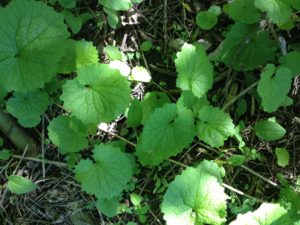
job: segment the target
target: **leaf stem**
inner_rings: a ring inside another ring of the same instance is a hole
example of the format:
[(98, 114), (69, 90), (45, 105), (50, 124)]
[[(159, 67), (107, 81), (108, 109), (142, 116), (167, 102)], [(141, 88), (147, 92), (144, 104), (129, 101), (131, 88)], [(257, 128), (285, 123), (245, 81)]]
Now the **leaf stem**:
[(32, 157), (26, 157), (19, 155), (12, 155), (13, 158), (25, 160), (38, 162), (48, 164), (54, 165), (58, 167), (68, 168), (67, 164), (65, 163), (49, 160), (44, 159), (40, 159)]
[(246, 94), (252, 89), (258, 85), (259, 81), (257, 81), (255, 82), (248, 87), (242, 91), (228, 102), (222, 107), (223, 112), (224, 111), (231, 105), (241, 98), (243, 96)]

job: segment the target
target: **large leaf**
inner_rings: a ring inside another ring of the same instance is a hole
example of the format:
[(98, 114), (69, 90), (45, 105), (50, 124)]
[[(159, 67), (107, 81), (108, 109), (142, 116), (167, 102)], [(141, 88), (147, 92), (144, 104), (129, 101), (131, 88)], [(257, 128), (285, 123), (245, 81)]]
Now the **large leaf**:
[(181, 152), (185, 148), (192, 142), (195, 134), (195, 129), (192, 117), (189, 115), (183, 113), (179, 115), (175, 104), (166, 104), (161, 108), (156, 109), (149, 119), (145, 124), (145, 126), (137, 146), (137, 154), (139, 159), (143, 165), (157, 165), (169, 157), (174, 156)]
[(201, 97), (206, 94), (207, 91), (212, 87), (213, 81), (213, 68), (206, 54), (204, 49), (201, 45), (197, 44), (198, 45), (193, 45), (185, 43), (182, 48), (180, 52), (177, 53), (177, 57), (175, 61), (176, 69), (178, 73), (178, 77), (176, 81), (176, 85), (180, 88), (185, 91), (190, 89), (196, 97)]
[(217, 108), (210, 106), (205, 106), (199, 111), (199, 115), (198, 115), (200, 120), (197, 126), (198, 130), (198, 134), (201, 140), (213, 147), (218, 147), (223, 146), (225, 140), (229, 137), (235, 134), (235, 127), (232, 120), (228, 114), (223, 112), (218, 108)]
[(64, 41), (69, 35), (67, 31), (67, 27), (63, 21), (63, 16), (57, 13), (52, 9), (41, 2), (30, 0), (14, 0), (5, 8), (1, 10), (0, 17), (0, 82), (8, 91), (12, 90), (25, 92), (43, 87), (46, 82), (48, 82), (55, 76), (58, 69), (58, 64), (64, 52)]
[(126, 78), (121, 75), (118, 70), (111, 69), (107, 64), (99, 64), (86, 67), (80, 67), (78, 70), (78, 76), (73, 80), (67, 81), (63, 88), (63, 93), (61, 98), (64, 102), (64, 107), (72, 112), (72, 114), (86, 124), (96, 125), (100, 122), (108, 122), (114, 119), (118, 116), (123, 113), (130, 103), (130, 91), (129, 84), (126, 79)]
[(163, 105), (167, 103), (171, 103), (171, 102), (168, 96), (163, 92), (159, 92), (155, 91), (153, 92), (148, 92), (141, 103), (142, 111), (142, 118), (141, 123), (144, 124), (149, 118), (156, 108), (162, 107)]
[(288, 53), (288, 54), (281, 57), (279, 61), (280, 61), (282, 67), (284, 67), (289, 68), (292, 72), (292, 77), (297, 77), (295, 76), (300, 75), (300, 69), (299, 65), (300, 59), (300, 52), (296, 51), (295, 51)]
[(292, 9), (289, 0), (255, 0), (255, 4), (261, 11), (266, 12), (268, 16), (274, 23), (281, 24), (285, 23), (288, 21), (292, 14)]
[(255, 6), (254, 4), (254, 0), (234, 0), (227, 3), (224, 7), (224, 12), (230, 16), (228, 17), (230, 17), (236, 21), (238, 21), (247, 24), (252, 24), (258, 22), (260, 19), (261, 15), (259, 11)]
[(281, 125), (274, 121), (270, 120), (266, 120), (264, 121), (260, 121), (255, 124), (254, 129), (254, 130), (257, 136), (261, 139), (267, 141), (274, 141), (280, 139), (284, 136), (286, 132), (284, 128)]
[(240, 214), (235, 221), (231, 222), (230, 225), (291, 225), (293, 224), (291, 220), (289, 218), (287, 212), (283, 207), (278, 204), (267, 203), (263, 203), (258, 209), (253, 212), (249, 212), (245, 214)]
[(15, 175), (10, 175), (8, 178), (8, 183), (7, 185), (9, 190), (14, 193), (17, 194), (24, 194), (32, 191), (36, 189), (37, 187), (37, 185), (30, 180), (24, 177)]
[(99, 0), (99, 3), (103, 5), (105, 7), (109, 9), (117, 11), (124, 10), (126, 11), (127, 10), (131, 8), (132, 7), (132, 3), (131, 0), (116, 0), (118, 1), (114, 0)]
[(48, 128), (48, 135), (51, 141), (57, 146), (61, 153), (65, 154), (66, 153), (77, 152), (87, 147), (88, 143), (87, 138), (86, 140), (87, 133), (88, 135), (87, 129), (81, 122), (81, 121), (74, 117), (73, 117), (61, 115), (52, 120), (49, 125)]
[[(273, 64), (268, 64), (265, 69), (261, 74), (261, 78), (258, 85), (257, 90), (259, 95), (262, 99), (262, 105), (264, 110), (268, 112), (274, 112), (280, 107), (287, 97), (287, 95), (291, 87), (292, 77), (292, 73), (290, 69), (282, 67), (277, 70)], [(276, 75), (275, 73), (276, 70)]]
[(83, 40), (79, 41), (69, 40), (66, 43), (66, 48), (65, 53), (59, 65), (59, 72), (65, 74), (72, 73), (70, 72), (75, 72), (79, 67), (91, 65), (96, 64), (98, 64), (99, 59), (98, 57), (98, 53), (97, 48), (93, 46), (92, 42), (88, 42)]
[(227, 34), (225, 39), (220, 46), (221, 50), (220, 55), (222, 61), (229, 67), (238, 71), (242, 70), (247, 71), (255, 69), (260, 66), (273, 59), (277, 48), (276, 42), (269, 39), (269, 32), (264, 31), (260, 31), (258, 25), (247, 25), (239, 22), (235, 23)]
[(164, 219), (167, 221), (167, 225), (192, 225), (209, 224), (216, 225), (223, 224), (226, 220), (226, 202), (227, 196), (224, 192), (224, 188), (220, 184), (216, 177), (199, 168), (194, 168), (190, 167), (183, 171), (181, 175), (177, 175), (174, 181), (169, 184), (168, 189), (163, 199), (162, 207), (162, 211), (164, 215)]
[(8, 112), (18, 119), (18, 122), (24, 127), (33, 127), (39, 124), (41, 119), (41, 116), (47, 108), (49, 103), (50, 103), (49, 98), (49, 96), (45, 93), (40, 91), (40, 90), (36, 90), (32, 92), (23, 93), (15, 92), (14, 93), (13, 97), (8, 100), (6, 104), (7, 110)]
[(93, 151), (93, 158), (95, 162), (89, 159), (81, 160), (75, 168), (75, 177), (81, 184), (82, 189), (89, 194), (93, 194), (100, 198), (105, 198), (110, 199), (120, 194), (126, 187), (128, 183), (132, 176), (132, 166), (129, 157), (118, 148), (114, 147), (110, 145), (100, 144), (95, 147)]

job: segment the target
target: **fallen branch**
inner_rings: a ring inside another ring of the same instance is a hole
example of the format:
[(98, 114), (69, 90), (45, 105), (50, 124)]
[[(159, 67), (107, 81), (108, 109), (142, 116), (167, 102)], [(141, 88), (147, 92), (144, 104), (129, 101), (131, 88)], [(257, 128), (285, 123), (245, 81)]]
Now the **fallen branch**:
[(38, 153), (38, 144), (32, 137), (28, 135), (22, 127), (17, 123), (13, 117), (6, 113), (1, 109), (0, 110), (0, 130), (8, 137), (18, 150), (24, 151), (24, 150), (28, 145), (27, 154), (29, 156), (36, 156)]

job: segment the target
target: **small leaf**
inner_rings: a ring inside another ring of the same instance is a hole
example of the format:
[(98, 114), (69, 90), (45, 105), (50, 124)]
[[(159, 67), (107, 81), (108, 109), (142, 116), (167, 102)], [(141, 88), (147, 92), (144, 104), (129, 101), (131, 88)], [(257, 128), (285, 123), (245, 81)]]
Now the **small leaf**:
[(65, 10), (61, 13), (64, 15), (65, 19), (73, 34), (77, 34), (81, 29), (83, 24), (83, 22), (81, 18), (82, 17), (77, 17), (73, 15), (73, 13), (67, 10)]
[(126, 78), (130, 75), (131, 71), (131, 69), (126, 62), (117, 60), (113, 60), (115, 61), (110, 61), (109, 64), (110, 68), (119, 70), (122, 76), (126, 77)]
[(195, 129), (192, 117), (185, 114), (178, 114), (177, 108), (175, 104), (166, 104), (161, 108), (156, 109), (149, 119), (145, 124), (143, 131), (137, 145), (136, 151), (140, 162), (144, 165), (150, 165), (152, 166), (160, 164), (164, 160), (181, 152), (192, 142), (195, 135)]
[(286, 132), (285, 129), (276, 122), (267, 120), (263, 121), (260, 121), (255, 124), (254, 128), (253, 128), (256, 134), (256, 136), (263, 140), (268, 141), (274, 141), (280, 139), (284, 136)]
[(24, 194), (32, 191), (36, 189), (37, 187), (37, 185), (30, 180), (24, 177), (15, 175), (12, 175), (8, 177), (8, 189), (12, 192), (16, 194)]
[(220, 184), (217, 178), (200, 169), (189, 167), (183, 171), (181, 175), (177, 175), (174, 181), (169, 184), (168, 189), (164, 196), (162, 204), (162, 211), (167, 225), (184, 224), (184, 225), (207, 224), (222, 225), (226, 220), (226, 204), (227, 196), (224, 191), (224, 189)]
[(116, 29), (120, 21), (119, 20), (119, 15), (117, 11), (107, 8), (104, 8), (104, 12), (106, 13), (108, 17), (107, 19), (110, 26), (114, 29)]
[(291, 0), (291, 4), (294, 9), (299, 10), (300, 10), (300, 0)]
[(178, 99), (177, 106), (180, 114), (180, 112), (183, 112), (188, 113), (192, 116), (194, 117), (198, 117), (199, 111), (202, 108), (209, 105), (209, 103), (206, 96), (204, 96), (200, 98), (195, 97), (193, 93), (190, 91), (183, 91), (181, 94), (180, 98)]
[(228, 163), (233, 166), (236, 167), (234, 166), (239, 166), (243, 164), (246, 160), (246, 157), (242, 155), (232, 155), (234, 156), (230, 156), (228, 159)]
[(133, 205), (136, 206), (140, 206), (142, 201), (142, 196), (139, 195), (135, 193), (131, 193), (133, 194), (130, 194), (130, 199)]
[(86, 128), (82, 122), (76, 118), (68, 116), (60, 115), (51, 121), (48, 127), (48, 134), (49, 138), (58, 148), (62, 154), (71, 153), (77, 152), (82, 150), (88, 146), (88, 142), (86, 138), (88, 132)]
[(290, 1), (282, 0), (255, 0), (255, 6), (261, 10), (262, 11), (267, 13), (267, 15), (272, 21), (273, 22), (277, 24), (283, 24), (287, 22), (291, 16), (292, 14), (292, 10), (290, 5)]
[(218, 18), (216, 14), (210, 11), (202, 11), (198, 13), (196, 19), (196, 23), (201, 29), (205, 30), (209, 30), (213, 28), (217, 23), (218, 22)]
[(49, 97), (47, 94), (39, 90), (36, 90), (32, 92), (22, 93), (14, 92), (14, 93), (13, 97), (8, 100), (6, 104), (7, 110), (8, 112), (18, 119), (18, 122), (24, 127), (33, 127), (39, 124), (41, 120), (41, 116), (46, 110), (50, 102)]
[(76, 0), (58, 0), (59, 4), (63, 7), (69, 9), (74, 8), (76, 5)]
[(286, 149), (282, 148), (276, 148), (275, 150), (277, 158), (277, 162), (279, 166), (284, 167), (288, 165), (289, 163), (290, 156), (288, 151)]
[(205, 95), (208, 90), (211, 89), (213, 82), (213, 68), (207, 56), (203, 47), (199, 44), (195, 45), (196, 46), (185, 43), (182, 48), (181, 51), (177, 53), (177, 57), (175, 61), (176, 68), (178, 75), (176, 82), (176, 86), (180, 88), (184, 91), (191, 90), (196, 97), (200, 98)]
[(153, 45), (151, 41), (144, 41), (141, 45), (140, 47), (141, 51), (146, 52), (152, 49)]
[(106, 216), (109, 217), (113, 217), (117, 215), (118, 214), (119, 200), (119, 196), (118, 196), (111, 199), (102, 198), (98, 198), (96, 204), (97, 209)]
[(261, 74), (261, 78), (258, 85), (257, 90), (259, 95), (262, 99), (262, 105), (264, 110), (268, 112), (274, 112), (280, 107), (287, 97), (287, 95), (291, 87), (291, 81), (292, 83), (291, 76), (292, 74), (290, 69), (283, 67), (279, 68), (275, 73), (275, 66), (272, 64), (267, 64), (266, 68)]
[(0, 160), (7, 160), (13, 155), (11, 151), (9, 150), (3, 149), (5, 150), (0, 150)]
[(81, 186), (83, 190), (89, 194), (93, 194), (100, 198), (105, 198), (110, 199), (114, 197), (119, 195), (126, 187), (132, 176), (132, 166), (129, 157), (118, 148), (109, 145), (101, 144), (96, 146), (93, 151), (93, 155), (94, 163), (91, 159), (82, 160), (76, 165), (75, 170), (75, 177), (77, 181), (81, 182)]
[(122, 113), (124, 113), (130, 102), (130, 91), (129, 84), (124, 76), (122, 76), (118, 70), (111, 69), (108, 64), (99, 64), (86, 67), (80, 67), (78, 70), (78, 76), (73, 80), (68, 80), (63, 87), (63, 93), (60, 98), (64, 101), (64, 107), (68, 110), (85, 124), (90, 125), (96, 125), (100, 122), (109, 122), (114, 119)]
[(287, 225), (292, 224), (292, 221), (288, 218), (288, 213), (283, 207), (278, 204), (267, 203), (263, 203), (258, 209), (253, 212), (249, 212), (245, 214), (240, 214), (235, 221), (231, 222), (230, 225), (276, 225), (274, 224)]
[(131, 0), (120, 0), (116, 1), (108, 0), (99, 0), (100, 5), (101, 4), (106, 8), (117, 11), (121, 11), (121, 10), (125, 11), (129, 10), (132, 6), (132, 4)]
[(109, 45), (107, 46), (106, 46), (104, 50), (110, 60), (121, 60), (122, 58), (122, 54), (118, 47)]
[(300, 69), (299, 65), (300, 59), (300, 52), (294, 51), (293, 52), (289, 52), (289, 53), (281, 57), (279, 60), (281, 64), (280, 67), (284, 67), (289, 68), (292, 72), (292, 76), (293, 78), (300, 74)]
[(258, 22), (260, 19), (261, 15), (259, 11), (255, 6), (254, 4), (254, 0), (234, 0), (227, 3), (224, 7), (224, 12), (229, 15), (229, 17), (235, 20), (246, 24), (252, 24)]
[(198, 130), (198, 134), (201, 140), (213, 147), (218, 147), (223, 146), (225, 140), (229, 137), (233, 135), (234, 135), (235, 131), (234, 129), (235, 127), (232, 120), (228, 114), (223, 112), (218, 108), (217, 108), (210, 106), (205, 106), (199, 111), (199, 115), (198, 115), (200, 120), (197, 126)]
[(151, 76), (148, 70), (145, 68), (141, 66), (137, 66), (133, 68), (130, 77), (129, 75), (129, 80), (139, 81), (142, 82), (146, 82), (146, 83), (151, 81)]

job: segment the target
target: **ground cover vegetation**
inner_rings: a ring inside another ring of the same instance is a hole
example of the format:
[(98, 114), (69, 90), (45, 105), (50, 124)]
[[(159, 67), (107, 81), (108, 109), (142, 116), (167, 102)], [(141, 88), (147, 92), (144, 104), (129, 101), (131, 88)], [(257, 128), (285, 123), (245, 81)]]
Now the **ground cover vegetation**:
[(1, 1), (0, 16), (0, 216), (1, 224), (111, 224), (223, 225), (300, 225), (300, 193), (299, 156), (300, 133), (299, 100), (300, 50), (299, 21), (300, 0), (234, 0), (230, 1), (162, 0), (8, 0)]

